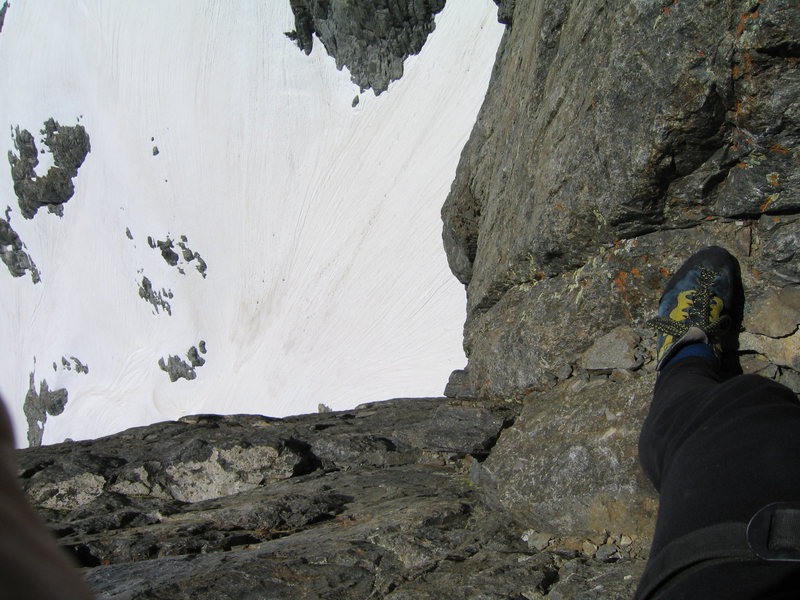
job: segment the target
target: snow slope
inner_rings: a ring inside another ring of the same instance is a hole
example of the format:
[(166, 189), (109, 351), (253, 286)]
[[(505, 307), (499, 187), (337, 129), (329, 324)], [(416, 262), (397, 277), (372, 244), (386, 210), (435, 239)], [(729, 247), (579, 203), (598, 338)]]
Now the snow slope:
[[(351, 107), (357, 89), (317, 42), (312, 56), (304, 56), (282, 33), (294, 28), (288, 0), (199, 0), (124, 2), (101, 0), (16, 0), (8, 10), (0, 41), (0, 124), (37, 133), (50, 116), (64, 125), (83, 124), (91, 138), (91, 151), (75, 179), (76, 192), (60, 218), (43, 210), (29, 222), (19, 213), (8, 168), (0, 169), (0, 209), (11, 206), (11, 222), (41, 272), (41, 284), (0, 269), (0, 336), (7, 350), (0, 360), (0, 389), (12, 415), (18, 443), (24, 445), (26, 426), (23, 404), (31, 371), (53, 389), (65, 387), (70, 397), (64, 413), (46, 420), (43, 443), (100, 436), (133, 426), (195, 413), (258, 413), (276, 416), (316, 411), (320, 402), (338, 410), (389, 397), (440, 395), (451, 369), (464, 366), (461, 337), (465, 301), (463, 288), (448, 270), (441, 242), (439, 212), (485, 91), (502, 31), (492, 0), (450, 0), (421, 54), (407, 59), (405, 76), (378, 98), (368, 91)], [(157, 360), (185, 353), (203, 339), (208, 349), (194, 379), (171, 382)], [(183, 275), (147, 243), (147, 239), (185, 241), (208, 264), (207, 277), (182, 259)], [(157, 290), (170, 291), (171, 316), (138, 296), (145, 275)], [(64, 368), (60, 361), (73, 356), (89, 367), (88, 375)], [(9, 135), (5, 150), (15, 149)]]

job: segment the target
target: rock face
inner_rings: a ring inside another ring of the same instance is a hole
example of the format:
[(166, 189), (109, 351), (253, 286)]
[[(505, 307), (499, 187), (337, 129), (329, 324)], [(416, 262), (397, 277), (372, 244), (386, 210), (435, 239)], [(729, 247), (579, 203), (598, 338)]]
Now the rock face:
[(486, 459), (501, 432), (513, 421), (519, 406), (418, 398), (371, 404), (354, 410), (276, 420), (255, 416), (198, 416), (131, 430), (91, 442), (68, 443), (18, 452), (22, 484), (60, 540), (86, 570), (84, 575), (101, 598), (228, 598), (232, 597), (433, 599), (543, 597), (629, 598), (643, 564), (625, 531), (588, 539), (536, 538), (471, 482), (467, 472)]
[[(799, 284), (800, 214), (800, 114), (797, 109), (800, 7), (789, 1), (720, 3), (540, 2), (521, 0), (501, 5), (508, 23), (490, 88), (443, 211), (445, 245), (453, 272), (468, 288), (468, 313), (465, 331), (469, 383), (475, 396), (518, 397), (549, 387), (573, 367), (585, 367), (586, 353), (597, 339), (619, 326), (640, 327), (654, 311), (664, 279), (692, 250), (714, 242), (729, 248), (742, 262), (748, 299), (776, 297)], [(783, 368), (793, 368), (770, 345), (750, 346)], [(791, 333), (797, 329), (797, 318), (786, 324)]]
[(443, 9), (446, 0), (373, 0), (357, 2), (346, 0), (290, 0), (295, 19), (295, 30), (287, 34), (308, 55), (313, 47), (313, 35), (316, 34), (330, 56), (334, 58), (339, 69), (345, 66), (350, 70), (352, 80), (364, 90), (371, 87), (377, 95), (386, 90), (390, 82), (403, 76), (403, 61), (409, 56), (419, 53), (428, 36), (435, 29), (434, 15)]

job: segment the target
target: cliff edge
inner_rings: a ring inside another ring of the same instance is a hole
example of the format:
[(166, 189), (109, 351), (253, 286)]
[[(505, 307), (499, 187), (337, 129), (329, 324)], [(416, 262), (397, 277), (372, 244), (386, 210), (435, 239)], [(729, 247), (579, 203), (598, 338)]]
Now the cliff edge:
[[(631, 597), (647, 555), (658, 498), (637, 468), (636, 441), (654, 383), (654, 335), (644, 323), (654, 312), (664, 281), (692, 251), (710, 243), (727, 247), (740, 261), (747, 300), (738, 353), (728, 368), (761, 373), (800, 391), (800, 111), (800, 7), (787, 0), (686, 3), (675, 0), (641, 2), (498, 0), (500, 21), (507, 24), (489, 90), (442, 212), (444, 244), (453, 273), (467, 286), (466, 368), (453, 373), (444, 398), (391, 400), (346, 411), (276, 420), (255, 416), (197, 416), (128, 431), (102, 439), (19, 451), (21, 482), (63, 545), (73, 553), (101, 598), (228, 598), (232, 597), (438, 599), (618, 599)], [(298, 2), (295, 14), (317, 16), (340, 4), (354, 10), (358, 2)]]

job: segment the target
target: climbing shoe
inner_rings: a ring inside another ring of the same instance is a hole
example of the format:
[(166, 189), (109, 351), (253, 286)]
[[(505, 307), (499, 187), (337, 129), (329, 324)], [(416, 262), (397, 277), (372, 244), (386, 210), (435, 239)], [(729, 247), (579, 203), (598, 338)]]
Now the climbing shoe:
[(734, 257), (721, 247), (710, 246), (692, 255), (669, 280), (659, 303), (658, 316), (647, 323), (657, 331), (656, 357), (657, 367), (660, 371), (680, 349), (692, 344), (708, 344), (718, 359), (722, 359), (724, 335), (730, 330), (732, 322), (731, 317), (741, 286), (738, 263)]

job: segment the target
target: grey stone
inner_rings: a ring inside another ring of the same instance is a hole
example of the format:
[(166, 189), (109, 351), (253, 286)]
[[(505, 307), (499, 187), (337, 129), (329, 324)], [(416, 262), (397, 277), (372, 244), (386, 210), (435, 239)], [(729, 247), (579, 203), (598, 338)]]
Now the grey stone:
[(60, 415), (64, 410), (68, 401), (68, 391), (64, 388), (57, 389), (51, 391), (46, 380), (40, 380), (38, 393), (34, 381), (35, 373), (31, 372), (29, 376), (29, 388), (24, 400), (23, 407), (28, 426), (27, 437), (28, 444), (32, 447), (41, 446), (44, 428), (48, 415), (53, 416)]
[(141, 284), (139, 286), (139, 296), (152, 305), (158, 314), (162, 309), (171, 316), (172, 309), (168, 299), (172, 297), (171, 292), (164, 290), (158, 291), (153, 287), (152, 283), (148, 277), (143, 276)]
[(714, 243), (730, 248), (742, 262), (748, 290), (799, 284), (797, 142), (800, 137), (800, 118), (795, 101), (800, 85), (794, 65), (796, 46), (795, 7), (787, 0), (771, 3), (769, 11), (742, 19), (742, 7), (713, 2), (698, 11), (680, 4), (663, 11), (655, 4), (616, 1), (597, 3), (499, 2), (500, 10), (513, 17), (502, 42), (489, 89), (442, 212), (444, 244), (453, 273), (467, 286), (468, 301), (465, 340), (471, 384), (477, 395), (521, 397), (529, 391), (551, 387), (554, 368), (575, 362), (598, 338), (618, 326), (642, 326), (645, 315), (654, 313), (666, 273), (674, 270), (694, 249)]
[(30, 219), (34, 217), (39, 208), (46, 206), (52, 211), (60, 215), (63, 210), (63, 206), (74, 194), (73, 180), (90, 150), (89, 137), (83, 125), (61, 126), (52, 118), (44, 123), (44, 128), (41, 133), (46, 136), (44, 142), (53, 154), (54, 164), (43, 177), (36, 176), (35, 167), (39, 164), (38, 153), (33, 135), (26, 130), (15, 129), (14, 145), (19, 154), (9, 151), (8, 156), (12, 178), (20, 209), (24, 217)]
[(8, 9), (10, 5), (9, 5), (8, 1), (4, 1), (2, 6), (0, 6), (0, 32), (2, 32), (2, 29), (6, 15)]
[(82, 374), (89, 374), (89, 369), (88, 365), (82, 363), (77, 357), (71, 356), (70, 359), (74, 365), (75, 371)]
[(167, 359), (161, 358), (158, 361), (159, 368), (168, 374), (171, 382), (175, 382), (179, 379), (194, 380), (197, 376), (196, 372), (194, 368), (194, 364), (190, 364), (176, 355), (170, 355)]
[(100, 598), (223, 597), (274, 594), (283, 598), (324, 597), (440, 598), (441, 590), (466, 590), (469, 598), (505, 598), (520, 586), (532, 590), (550, 581), (557, 570), (557, 556), (532, 550), (521, 541), (522, 530), (506, 512), (497, 509), (464, 475), (465, 464), (482, 457), (512, 416), (507, 405), (490, 406), (442, 399), (397, 399), (349, 411), (299, 416), (280, 420), (252, 415), (227, 416), (199, 415), (130, 430), (101, 439), (18, 451), (22, 486), (60, 540), (85, 569), (86, 577)]
[(753, 303), (744, 324), (745, 329), (749, 332), (775, 338), (785, 337), (795, 332), (800, 322), (800, 288), (794, 287), (787, 287), (764, 294)]
[(557, 582), (551, 587), (547, 596), (548, 600), (605, 600), (611, 598), (632, 598), (643, 569), (643, 562), (637, 561), (625, 560), (609, 564), (588, 560), (574, 559), (567, 563), (559, 570)]
[(197, 346), (192, 346), (187, 353), (187, 357), (192, 366), (196, 368), (204, 365), (206, 360), (200, 356)]
[(652, 394), (654, 376), (647, 375), (624, 383), (604, 382), (576, 393), (563, 384), (548, 392), (530, 395), (514, 425), (504, 431), (490, 455), (477, 472), (477, 483), (496, 489), (499, 501), (527, 527), (559, 536), (579, 536), (614, 531), (633, 537), (648, 537), (651, 533), (657, 503), (655, 493), (644, 478), (637, 461), (638, 434)]
[(173, 250), (173, 241), (168, 237), (165, 241), (156, 240), (155, 244), (161, 252), (161, 254), (165, 261), (171, 266), (176, 266), (178, 262), (179, 258), (178, 254)]
[(618, 326), (608, 333), (598, 338), (594, 343), (581, 357), (581, 367), (591, 371), (605, 371), (617, 369), (632, 370), (639, 368), (642, 364), (642, 359), (636, 355), (636, 349), (641, 339), (629, 326)]
[(295, 30), (286, 34), (308, 55), (313, 47), (313, 35), (317, 36), (330, 56), (334, 57), (338, 70), (346, 66), (350, 72), (352, 80), (364, 90), (370, 88), (378, 95), (387, 89), (391, 81), (398, 79), (403, 75), (403, 61), (409, 56), (418, 53), (435, 26), (434, 15), (442, 10), (446, 0), (289, 0), (295, 19)]
[(764, 356), (772, 363), (800, 372), (800, 328), (791, 335), (777, 339), (747, 332), (743, 332), (739, 337), (741, 350), (756, 352)]
[(444, 395), (447, 397), (458, 397), (467, 398), (474, 397), (474, 393), (470, 384), (468, 373), (464, 370), (454, 370), (450, 376), (447, 385), (445, 386)]
[(39, 271), (30, 255), (24, 250), (25, 246), (19, 236), (11, 226), (9, 219), (0, 219), (0, 258), (8, 269), (12, 276), (17, 277), (24, 276), (26, 272), (29, 272), (33, 283), (39, 283), (41, 280)]

